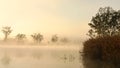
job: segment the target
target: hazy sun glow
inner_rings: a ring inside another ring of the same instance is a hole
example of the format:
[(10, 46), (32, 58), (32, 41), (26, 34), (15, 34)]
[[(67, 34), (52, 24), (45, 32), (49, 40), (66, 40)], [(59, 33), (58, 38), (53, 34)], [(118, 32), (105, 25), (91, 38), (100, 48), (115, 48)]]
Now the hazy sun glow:
[[(91, 1), (85, 0), (0, 0), (0, 29), (4, 26), (11, 26), (13, 30), (13, 33), (11, 34), (15, 35), (18, 33), (24, 33), (28, 35), (29, 35), (36, 32), (40, 32), (45, 35), (49, 35), (56, 34), (68, 36), (85, 37), (88, 30), (88, 26), (87, 23), (89, 23), (92, 16), (95, 15), (96, 11), (100, 8), (98, 7), (110, 6), (114, 8), (115, 9), (120, 9), (120, 0), (89, 0)], [(0, 34), (2, 34), (1, 32)]]

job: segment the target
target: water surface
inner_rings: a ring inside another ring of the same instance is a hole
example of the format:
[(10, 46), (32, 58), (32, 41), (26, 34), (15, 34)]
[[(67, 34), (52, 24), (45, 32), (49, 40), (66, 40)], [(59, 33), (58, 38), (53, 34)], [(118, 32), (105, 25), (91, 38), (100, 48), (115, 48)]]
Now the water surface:
[(42, 46), (18, 46), (14, 45), (12, 46), (6, 45), (4, 46), (0, 45), (0, 68), (83, 68), (80, 59), (81, 58), (79, 54), (80, 46), (74, 45), (68, 46), (66, 45), (67, 46), (60, 45), (62, 46), (58, 45), (60, 46), (54, 45), (55, 46), (50, 45)]

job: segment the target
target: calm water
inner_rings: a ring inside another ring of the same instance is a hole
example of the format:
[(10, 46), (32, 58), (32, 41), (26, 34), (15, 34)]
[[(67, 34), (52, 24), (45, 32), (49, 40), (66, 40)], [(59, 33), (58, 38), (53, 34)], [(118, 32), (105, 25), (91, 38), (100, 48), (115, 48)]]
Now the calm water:
[(80, 47), (78, 46), (72, 45), (74, 46), (56, 46), (58, 45), (54, 46), (51, 45), (47, 46), (2, 46), (1, 44), (0, 49), (0, 68), (83, 68), (82, 66), (82, 62), (78, 59), (82, 59), (81, 58), (79, 54), (79, 51)]

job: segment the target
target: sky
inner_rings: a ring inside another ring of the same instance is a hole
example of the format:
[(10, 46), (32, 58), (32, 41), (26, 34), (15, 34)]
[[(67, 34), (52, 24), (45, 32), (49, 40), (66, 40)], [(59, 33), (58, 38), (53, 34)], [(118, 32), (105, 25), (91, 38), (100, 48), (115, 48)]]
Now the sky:
[[(78, 37), (83, 38), (87, 37), (86, 34), (88, 32), (89, 28), (88, 24), (93, 16), (95, 15), (100, 7), (104, 7), (109, 6), (116, 10), (120, 9), (120, 0), (0, 0), (0, 30), (5, 26), (11, 26), (11, 27), (13, 31), (11, 35), (15, 36), (15, 35), (19, 33), (23, 33), (27, 35), (31, 35), (31, 34), (40, 32), (42, 34), (46, 36), (50, 36), (56, 34), (60, 35), (61, 36)], [(3, 35), (1, 31), (0, 34), (1, 37)]]

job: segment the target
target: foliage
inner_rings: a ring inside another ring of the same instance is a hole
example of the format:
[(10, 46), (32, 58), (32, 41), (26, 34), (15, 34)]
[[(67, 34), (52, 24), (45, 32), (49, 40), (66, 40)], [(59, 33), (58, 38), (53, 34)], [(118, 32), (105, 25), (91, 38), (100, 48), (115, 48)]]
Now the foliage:
[(26, 37), (26, 35), (24, 34), (20, 34), (20, 33), (16, 35), (16, 39), (19, 41), (23, 41)]
[(44, 36), (39, 33), (35, 33), (32, 35), (31, 36), (34, 40), (35, 42), (40, 43), (44, 38), (42, 37)]
[(57, 42), (58, 40), (58, 36), (57, 35), (53, 35), (51, 41), (53, 42)]
[(93, 17), (92, 18), (91, 23), (88, 24), (91, 28), (88, 33), (88, 34), (91, 38), (103, 36), (110, 36), (119, 35), (120, 33), (120, 10), (118, 11), (113, 10), (111, 7), (106, 7), (104, 8), (100, 8), (97, 14)]
[(8, 37), (8, 35), (12, 32), (11, 27), (5, 26), (7, 27), (3, 27), (2, 29), (2, 33), (3, 32), (5, 36), (4, 41), (6, 41)]
[[(87, 58), (92, 59), (92, 61), (98, 60), (103, 62), (105, 65), (105, 61), (107, 63), (111, 63), (115, 66), (117, 66), (112, 68), (120, 68), (120, 64), (119, 66), (120, 60), (120, 36), (118, 35), (114, 35), (116, 36), (109, 36), (96, 38), (92, 38), (84, 42), (83, 54), (83, 58), (86, 59)], [(103, 68), (108, 68), (106, 67), (100, 67)], [(113, 67), (108, 67), (111, 68)]]

